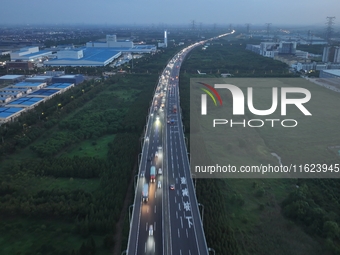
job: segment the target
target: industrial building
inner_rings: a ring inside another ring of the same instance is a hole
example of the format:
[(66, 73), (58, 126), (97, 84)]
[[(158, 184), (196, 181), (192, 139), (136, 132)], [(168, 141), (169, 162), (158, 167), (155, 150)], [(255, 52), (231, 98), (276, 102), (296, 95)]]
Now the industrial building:
[(338, 79), (340, 83), (340, 69), (329, 69), (327, 70), (321, 70), (320, 73), (319, 77), (321, 78), (325, 78)]
[(340, 63), (340, 47), (336, 46), (326, 46), (328, 47), (324, 47), (323, 51), (322, 62)]
[(89, 66), (93, 67), (98, 66), (106, 66), (121, 55), (121, 52), (112, 48), (83, 48), (79, 49), (75, 49), (59, 51), (57, 53), (57, 59), (54, 59), (43, 62), (45, 66)]
[(73, 83), (54, 83), (44, 88), (45, 89), (56, 89), (62, 91), (60, 92), (64, 92), (69, 89), (75, 86)]
[(78, 84), (84, 81), (84, 79), (83, 75), (78, 74), (76, 75), (67, 75), (57, 76), (52, 78), (52, 83), (69, 83), (77, 85)]
[(15, 107), (31, 109), (33, 108), (45, 100), (44, 98), (38, 97), (21, 97), (21, 98), (14, 100), (6, 104), (6, 107)]
[(12, 121), (19, 116), (20, 116), (21, 113), (25, 111), (25, 108), (15, 107), (0, 107), (0, 122), (1, 124)]
[(46, 82), (20, 82), (18, 83), (17, 83), (11, 86), (11, 87), (16, 88), (24, 88), (34, 90), (32, 91), (40, 89), (46, 86), (47, 85)]
[(116, 35), (106, 35), (106, 41), (104, 42), (87, 42), (86, 45), (87, 48), (132, 48), (134, 45), (132, 41), (128, 40), (117, 40), (117, 39)]
[(34, 68), (34, 63), (29, 61), (9, 61), (11, 62), (6, 62), (6, 66), (7, 70), (33, 70)]
[(52, 89), (48, 89), (45, 88), (41, 89), (40, 89), (31, 93), (26, 96), (29, 97), (38, 97), (49, 98), (49, 99), (62, 92), (61, 90)]
[(11, 61), (20, 60), (29, 61), (33, 61), (52, 55), (52, 51), (46, 50), (41, 51), (40, 52), (39, 47), (25, 47), (23, 48), (22, 48), (18, 51), (11, 52), (10, 55)]
[(158, 43), (158, 47), (165, 48), (168, 46), (167, 34), (167, 30), (165, 30), (164, 33), (164, 42), (162, 43)]
[(34, 76), (32, 77), (26, 78), (25, 81), (28, 82), (39, 82), (43, 83), (43, 82), (47, 83), (51, 82), (52, 78), (52, 76)]
[(0, 77), (0, 84), (4, 84), (13, 83), (21, 81), (25, 79), (25, 76), (23, 75), (5, 75)]

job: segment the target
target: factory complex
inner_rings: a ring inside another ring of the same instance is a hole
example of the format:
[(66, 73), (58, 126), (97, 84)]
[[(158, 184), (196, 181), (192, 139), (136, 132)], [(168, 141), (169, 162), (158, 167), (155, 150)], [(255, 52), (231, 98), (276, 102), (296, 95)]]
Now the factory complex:
[[(79, 66), (92, 67), (105, 66), (113, 62), (123, 55), (126, 54), (135, 54), (154, 53), (157, 49), (157, 45), (135, 45), (131, 40), (117, 40), (116, 35), (106, 35), (105, 41), (93, 41), (88, 42), (82, 47), (76, 48), (72, 46), (63, 48), (52, 48), (48, 50), (39, 50), (39, 47), (34, 46), (22, 48), (18, 51), (12, 52), (10, 53), (11, 61), (7, 63), (9, 69), (21, 69), (32, 70), (34, 66), (33, 63), (40, 66), (54, 66), (58, 67), (63, 66)], [(164, 43), (158, 45), (158, 47), (167, 47), (167, 33), (165, 30), (164, 37)]]
[(0, 77), (0, 81), (2, 80), (12, 84), (0, 89), (0, 125), (9, 122), (13, 121), (24, 112), (34, 108), (36, 106), (45, 101), (50, 99), (56, 95), (62, 93), (80, 83), (84, 81), (84, 77), (81, 75), (75, 75), (47, 76), (35, 76), (24, 79), (20, 76), (14, 75), (7, 75)]

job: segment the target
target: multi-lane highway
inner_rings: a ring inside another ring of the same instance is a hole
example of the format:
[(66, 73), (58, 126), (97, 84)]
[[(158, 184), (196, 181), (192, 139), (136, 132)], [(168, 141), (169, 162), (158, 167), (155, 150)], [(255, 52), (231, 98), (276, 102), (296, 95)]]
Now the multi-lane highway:
[[(135, 198), (130, 225), (130, 231), (127, 250), (127, 255), (146, 254), (169, 255), (208, 255), (208, 249), (204, 233), (190, 170), (189, 162), (182, 124), (178, 83), (179, 71), (183, 60), (192, 49), (208, 41), (206, 40), (193, 44), (176, 54), (169, 62), (160, 77), (150, 108), (147, 122), (139, 167), (139, 172), (135, 190)], [(142, 201), (146, 197), (144, 184), (148, 184), (148, 201)], [(154, 178), (151, 174), (150, 169), (153, 165), (157, 170)], [(162, 173), (157, 173), (160, 168)], [(208, 40), (214, 39), (215, 39), (226, 34)]]

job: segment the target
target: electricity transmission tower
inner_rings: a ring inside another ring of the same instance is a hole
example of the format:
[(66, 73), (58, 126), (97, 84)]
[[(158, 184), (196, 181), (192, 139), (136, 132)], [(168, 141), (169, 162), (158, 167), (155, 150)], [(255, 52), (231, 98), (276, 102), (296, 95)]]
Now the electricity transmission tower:
[(333, 29), (334, 21), (335, 17), (327, 17), (327, 23), (326, 21), (327, 26), (326, 31), (326, 38), (329, 45), (331, 42), (331, 38), (333, 33), (334, 27)]

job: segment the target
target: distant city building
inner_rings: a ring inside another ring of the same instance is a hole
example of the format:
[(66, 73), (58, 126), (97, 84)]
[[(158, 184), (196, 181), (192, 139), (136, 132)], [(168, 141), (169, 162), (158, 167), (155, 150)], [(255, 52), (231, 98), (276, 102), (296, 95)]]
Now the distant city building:
[(295, 55), (296, 51), (296, 47), (297, 43), (295, 42), (280, 42), (278, 50), (278, 53), (281, 54)]
[(337, 46), (327, 46), (323, 48), (322, 62), (340, 63), (340, 48)]
[(158, 44), (158, 48), (166, 48), (168, 46), (167, 31), (166, 29), (164, 32), (164, 41), (159, 43)]

